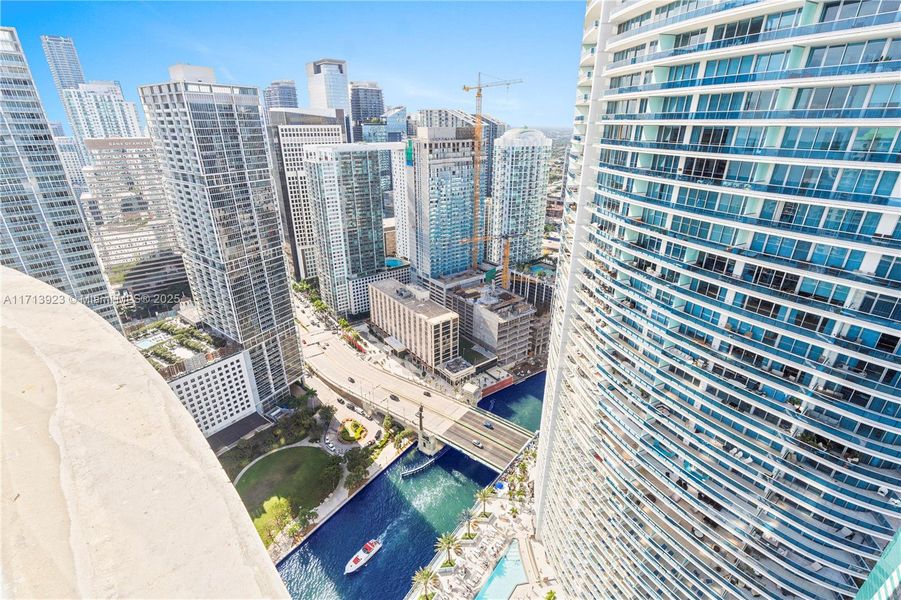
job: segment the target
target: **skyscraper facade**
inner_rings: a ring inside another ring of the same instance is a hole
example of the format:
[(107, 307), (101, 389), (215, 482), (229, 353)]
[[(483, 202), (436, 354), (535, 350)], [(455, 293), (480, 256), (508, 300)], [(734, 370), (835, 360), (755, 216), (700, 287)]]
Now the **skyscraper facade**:
[[(83, 148), (74, 137), (62, 134), (53, 133), (53, 124), (51, 124), (51, 134), (56, 145), (65, 173), (71, 184), (76, 199), (80, 198), (81, 194), (85, 191), (85, 178), (82, 170), (87, 164), (87, 160), (83, 152)], [(57, 132), (62, 130), (61, 124)]]
[(386, 109), (382, 116), (385, 121), (387, 128), (388, 141), (396, 142), (405, 140), (407, 137), (407, 114), (406, 107), (402, 106), (394, 106)]
[[(493, 166), (491, 158), (494, 152), (494, 140), (505, 132), (508, 126), (503, 122), (486, 114), (482, 114), (482, 159), (480, 182), (481, 198), (489, 197), (493, 186)], [(440, 127), (475, 128), (475, 119), (474, 115), (455, 109), (423, 109), (415, 113), (415, 120), (418, 127)]]
[(419, 277), (438, 278), (462, 272), (471, 267), (472, 259), (471, 249), (472, 239), (478, 235), (474, 226), (473, 203), (473, 142), (471, 129), (450, 127), (419, 127), (415, 139), (410, 140), (410, 187), (406, 224), (403, 232), (398, 218), (398, 250), (406, 245), (414, 271)]
[(533, 129), (510, 129), (495, 141), (493, 163), (494, 178), (490, 209), (492, 213), (490, 220), (489, 260), (498, 263), (502, 262), (506, 244), (509, 244), (509, 260), (512, 265), (533, 261), (541, 257), (546, 208), (546, 197), (552, 141), (540, 131)]
[(289, 386), (301, 376), (302, 360), (293, 316), (282, 246), (282, 233), (277, 201), (270, 174), (258, 89), (253, 87), (217, 84), (212, 69), (182, 65), (170, 67), (170, 82), (140, 87), (140, 93), (150, 132), (162, 162), (168, 198), (194, 301), (207, 324), (249, 349), (255, 381), (262, 407), (267, 410), (289, 393)]
[(188, 285), (166, 200), (163, 175), (151, 138), (107, 138), (86, 140), (85, 145), (91, 159), (91, 165), (83, 169), (88, 190), (80, 199), (92, 240), (104, 271), (116, 295), (143, 303), (142, 296), (151, 296), (146, 302), (154, 305), (171, 303), (157, 301), (162, 294), (180, 295), (178, 288)]
[(294, 80), (278, 80), (272, 82), (265, 88), (263, 98), (266, 111), (276, 108), (297, 108), (298, 106), (296, 85)]
[(15, 29), (3, 26), (0, 30), (0, 153), (0, 164), (3, 170), (3, 184), (0, 188), (0, 263), (48, 283), (90, 307), (117, 329), (121, 326), (75, 198), (65, 173), (25, 56)]
[(355, 142), (362, 140), (362, 124), (372, 119), (380, 119), (385, 110), (382, 90), (375, 81), (351, 81), (350, 86), (351, 116), (353, 123), (353, 134)]
[(64, 107), (75, 137), (82, 142), (88, 138), (127, 137), (138, 137), (142, 135), (135, 104), (125, 99), (118, 83), (110, 81), (94, 81), (87, 83), (83, 83), (74, 88), (64, 88), (62, 92)]
[(356, 143), (327, 146), (312, 146), (307, 149), (305, 160), (311, 194), (312, 215), (316, 242), (317, 268), (321, 298), (336, 315), (356, 314), (360, 298), (354, 298), (354, 290), (368, 296), (368, 285), (353, 285), (354, 281), (364, 280), (385, 271), (382, 198), (380, 168), (380, 152), (389, 152), (396, 170), (402, 174), (404, 167), (404, 147), (402, 143)]
[(897, 152), (901, 61), (897, 1), (616, 3), (593, 0), (587, 4), (567, 186), (536, 486), (537, 528), (567, 596), (599, 598), (852, 598), (901, 523), (901, 401), (899, 373), (901, 242)]
[(268, 134), (274, 158), (273, 169), (285, 236), (286, 253), (290, 258), (293, 279), (300, 281), (316, 277), (315, 240), (309, 185), (304, 163), (305, 147), (324, 144), (340, 144), (346, 140), (344, 112), (327, 109), (275, 109), (269, 113)]
[(57, 90), (62, 101), (62, 90), (75, 88), (86, 81), (74, 43), (71, 38), (62, 36), (42, 35), (41, 40), (42, 46), (47, 61)]

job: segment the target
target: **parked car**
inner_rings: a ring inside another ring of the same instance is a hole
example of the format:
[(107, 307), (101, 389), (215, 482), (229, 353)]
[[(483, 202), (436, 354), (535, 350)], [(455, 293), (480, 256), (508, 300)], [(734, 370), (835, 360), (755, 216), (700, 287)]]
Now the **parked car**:
[(340, 404), (344, 404), (345, 402), (346, 401), (342, 398), (340, 396), (337, 400), (338, 403)]
[(349, 403), (346, 405), (349, 411), (350, 410), (352, 412), (356, 412), (356, 409), (354, 405)]
[(398, 396), (394, 394), (390, 394), (390, 396), (389, 396), (391, 400), (398, 402), (399, 400)]
[(354, 378), (350, 377), (348, 377), (348, 381), (351, 383), (355, 383), (355, 382)]
[(472, 444), (478, 448), (482, 448), (484, 447), (481, 441), (477, 440), (473, 439), (475, 440), (472, 440)]
[(485, 421), (483, 424), (484, 427), (488, 429), (492, 429), (494, 428), (493, 424), (489, 421)]
[(376, 443), (375, 440), (369, 440), (366, 444), (367, 447), (374, 445)]
[(423, 394), (427, 397), (431, 397), (431, 393), (428, 391), (424, 391)]
[(375, 438), (376, 440), (380, 440), (382, 436), (383, 432), (382, 430), (378, 430), (375, 435)]

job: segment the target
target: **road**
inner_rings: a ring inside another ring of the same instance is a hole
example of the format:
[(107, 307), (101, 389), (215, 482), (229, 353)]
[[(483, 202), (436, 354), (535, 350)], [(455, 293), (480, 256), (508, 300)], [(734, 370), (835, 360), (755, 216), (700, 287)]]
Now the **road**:
[[(331, 330), (312, 324), (308, 308), (305, 313), (300, 302), (295, 299), (305, 361), (318, 378), (354, 397), (366, 409), (389, 413), (397, 419), (407, 424), (417, 425), (417, 411), (423, 407), (423, 425), (426, 431), (483, 463), (500, 471), (511, 461), (531, 437), (527, 431), (495, 416), (487, 417), (466, 404), (428, 387), (389, 372), (367, 360)], [(492, 424), (492, 430), (484, 426), (486, 420)], [(480, 441), (482, 449), (473, 444), (474, 440)], [(398, 400), (390, 399), (393, 394)]]

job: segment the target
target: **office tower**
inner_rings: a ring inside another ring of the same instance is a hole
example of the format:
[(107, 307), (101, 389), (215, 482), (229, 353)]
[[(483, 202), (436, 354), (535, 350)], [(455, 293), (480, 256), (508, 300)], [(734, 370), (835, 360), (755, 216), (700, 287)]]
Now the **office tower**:
[(15, 29), (3, 26), (0, 31), (0, 158), (3, 169), (3, 184), (0, 188), (0, 263), (27, 274), (53, 286), (91, 308), (117, 329), (121, 326), (77, 204), (65, 173), (25, 56)]
[(353, 125), (353, 139), (357, 141), (362, 140), (362, 124), (373, 119), (379, 119), (385, 111), (383, 92), (376, 82), (370, 81), (352, 81), (350, 85), (351, 114)]
[(139, 90), (151, 135), (162, 163), (168, 200), (193, 297), (205, 323), (249, 350), (255, 382), (262, 408), (268, 410), (289, 393), (289, 386), (301, 377), (302, 362), (281, 245), (282, 233), (276, 196), (272, 185), (257, 87), (217, 84), (212, 69), (185, 65), (170, 66), (170, 82), (142, 86)]
[(82, 169), (88, 164), (83, 152), (83, 148), (74, 137), (65, 135), (61, 124), (50, 122), (50, 127), (53, 140), (55, 144), (66, 175), (70, 182), (76, 199), (80, 198), (85, 189), (85, 181)]
[(290, 258), (292, 277), (298, 281), (316, 277), (315, 242), (308, 178), (304, 166), (304, 147), (320, 144), (337, 144), (346, 141), (344, 112), (340, 110), (303, 108), (305, 109), (275, 109), (270, 112), (267, 131), (273, 154), (273, 169), (285, 236), (286, 253)]
[(267, 112), (272, 109), (277, 108), (297, 108), (298, 106), (296, 85), (294, 80), (278, 80), (272, 82), (265, 88), (263, 97), (264, 107)]
[[(482, 139), (482, 161), (480, 179), (481, 198), (487, 198), (490, 194), (493, 187), (493, 166), (491, 158), (494, 153), (494, 141), (505, 132), (508, 126), (501, 121), (484, 113), (482, 119), (483, 126)], [(423, 109), (416, 113), (415, 121), (418, 127), (440, 127), (473, 128), (475, 124), (475, 116), (463, 111), (454, 109)]]
[(569, 177), (578, 177), (574, 196), (568, 180), (537, 477), (537, 530), (568, 598), (852, 598), (901, 522), (901, 395), (899, 391), (899, 194), (897, 165), (899, 52), (897, 2), (594, 2), (587, 3)]
[[(472, 131), (467, 128), (443, 127), (419, 127), (416, 138), (410, 140), (411, 176), (406, 228), (398, 221), (398, 249), (405, 245), (417, 277), (438, 278), (463, 272), (472, 266), (472, 238), (479, 234), (474, 228), (473, 207), (473, 148)], [(396, 215), (401, 210), (396, 207)]]
[(62, 137), (66, 136), (65, 130), (63, 124), (57, 121), (49, 121), (48, 124), (52, 136), (57, 137)]
[(384, 119), (387, 127), (387, 131), (388, 141), (404, 141), (407, 137), (407, 116), (406, 107), (402, 106), (396, 106), (394, 107), (388, 107), (382, 115), (382, 119)]
[(92, 240), (104, 271), (117, 297), (130, 299), (138, 304), (174, 304), (160, 295), (180, 296), (188, 285), (182, 259), (178, 252), (174, 228), (170, 217), (165, 194), (163, 175), (151, 138), (107, 138), (84, 140), (91, 164), (83, 169), (88, 190), (80, 199)]
[(118, 83), (109, 81), (93, 81), (88, 83), (81, 83), (75, 88), (66, 88), (62, 90), (63, 102), (66, 113), (75, 138), (82, 142), (88, 138), (128, 137), (138, 137), (142, 135), (135, 104), (125, 99)]
[(71, 38), (62, 36), (41, 35), (41, 42), (46, 59), (50, 68), (54, 83), (62, 101), (63, 98), (62, 91), (67, 89), (77, 88), (79, 84), (84, 83), (85, 79), (74, 42)]
[(369, 312), (368, 284), (386, 273), (383, 228), (382, 194), (380, 184), (379, 151), (389, 151), (394, 169), (402, 176), (404, 168), (404, 146), (400, 143), (355, 143), (326, 146), (311, 146), (306, 149), (305, 166), (309, 180), (320, 296), (334, 314), (343, 316)]
[(490, 209), (492, 213), (490, 220), (489, 260), (498, 264), (504, 260), (505, 245), (509, 244), (509, 264), (514, 265), (533, 261), (541, 258), (546, 208), (546, 194), (552, 141), (540, 131), (533, 129), (511, 129), (495, 141), (493, 163), (494, 178)]
[(347, 141), (352, 141), (351, 116), (351, 107), (347, 74), (347, 63), (342, 60), (324, 58), (313, 62), (307, 63), (306, 68), (310, 106), (314, 108), (322, 108), (339, 109), (344, 111)]

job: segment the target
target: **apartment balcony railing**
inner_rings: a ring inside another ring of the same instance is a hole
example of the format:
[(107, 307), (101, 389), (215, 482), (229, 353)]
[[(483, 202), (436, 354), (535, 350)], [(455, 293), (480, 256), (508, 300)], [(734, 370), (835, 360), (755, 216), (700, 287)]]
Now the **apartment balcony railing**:
[(719, 187), (729, 190), (748, 191), (754, 191), (800, 197), (808, 197), (834, 201), (838, 200), (871, 205), (897, 207), (901, 207), (901, 198), (897, 197), (878, 195), (871, 193), (859, 193), (781, 185), (761, 182), (739, 181), (681, 174), (658, 170), (637, 168), (610, 164), (602, 164), (597, 168), (669, 180)]
[(729, 0), (727, 1), (715, 1), (708, 5), (691, 11), (665, 18), (652, 20), (640, 26), (613, 36), (612, 35), (611, 42), (616, 42), (649, 31), (688, 20), (704, 16), (713, 13), (725, 11), (760, 2), (760, 0)]
[(885, 107), (822, 109), (764, 110), (740, 110), (650, 113), (615, 113), (603, 114), (598, 117), (601, 121), (624, 120), (673, 120), (677, 121), (706, 120), (766, 120), (770, 121), (781, 120), (797, 120), (805, 122), (816, 119), (852, 119), (856, 120), (879, 119), (901, 119), (901, 108), (890, 106)]
[(868, 16), (793, 27), (703, 43), (639, 56), (610, 63), (607, 67), (607, 71), (626, 66), (663, 59), (671, 57), (735, 46), (751, 44), (837, 31), (856, 30), (862, 28), (901, 22), (901, 13), (893, 11)]
[(901, 69), (901, 60), (890, 60), (880, 62), (818, 67), (717, 76), (707, 76), (691, 79), (645, 84), (608, 89), (605, 95), (613, 96), (658, 90), (677, 89), (692, 87), (701, 87), (723, 85), (730, 85), (753, 82), (775, 81), (784, 82), (789, 81), (799, 85), (804, 84), (806, 79), (826, 77), (842, 77), (868, 74), (893, 73)]
[[(901, 249), (901, 239), (882, 235), (867, 235), (780, 222), (763, 219), (753, 216), (732, 214), (681, 204), (668, 200), (638, 194), (598, 184), (599, 190), (625, 198), (670, 210), (682, 211), (707, 216), (726, 219), (733, 222), (769, 228), (779, 232), (793, 232), (845, 241), (876, 246), (882, 248), (892, 248)], [(886, 320), (885, 325), (894, 326), (894, 322)], [(829, 311), (836, 312), (836, 307), (829, 307)]]
[(855, 162), (898, 163), (898, 154), (892, 151), (878, 152), (845, 151), (835, 150), (770, 148), (724, 145), (709, 145), (685, 143), (672, 143), (664, 142), (616, 140), (608, 138), (602, 138), (598, 142), (603, 145), (625, 146), (631, 148), (642, 148), (681, 151), (682, 152), (709, 153), (720, 155), (731, 155), (752, 156), (824, 160), (851, 161)]

